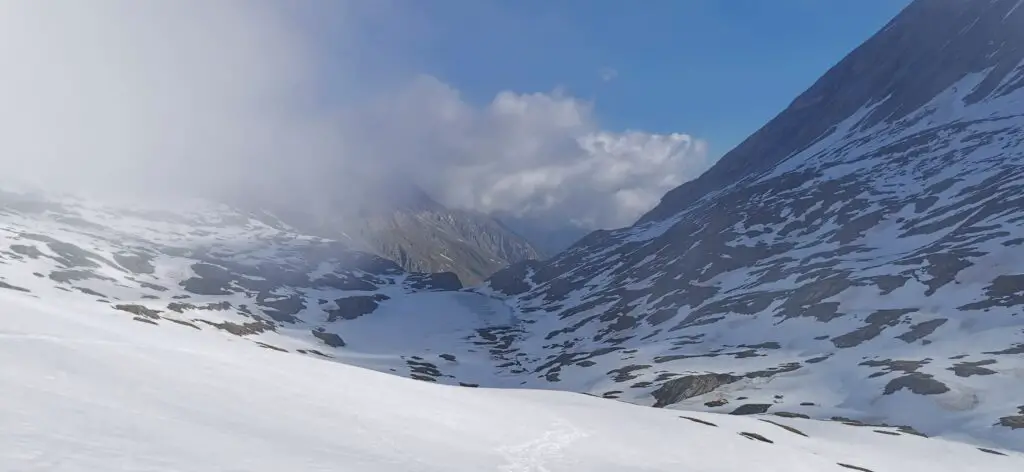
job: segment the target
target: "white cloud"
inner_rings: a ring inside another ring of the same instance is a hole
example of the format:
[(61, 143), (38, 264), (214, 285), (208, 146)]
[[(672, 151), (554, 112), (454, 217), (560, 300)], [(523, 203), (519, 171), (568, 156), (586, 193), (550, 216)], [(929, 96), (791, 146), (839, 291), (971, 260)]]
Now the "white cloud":
[(115, 188), (138, 191), (173, 190), (200, 192), (221, 190), (225, 184), (245, 182), (251, 187), (298, 179), (306, 171), (325, 162), (323, 157), (339, 149), (328, 117), (301, 107), (316, 84), (314, 51), (271, 2), (259, 0), (173, 1), (91, 0), (87, 2), (5, 1), (0, 2), (0, 128), (5, 132), (0, 144), (0, 161), (6, 172), (53, 188), (99, 190)]
[[(240, 195), (312, 209), (374, 196), (372, 191), (354, 188), (364, 173), (400, 173), (410, 176), (445, 204), (489, 212), (501, 212), (563, 224), (569, 220), (590, 228), (627, 225), (655, 204), (665, 192), (708, 167), (705, 143), (686, 135), (604, 131), (595, 117), (594, 105), (557, 91), (546, 93), (500, 92), (484, 107), (466, 102), (455, 88), (427, 75), (405, 80), (392, 74), (405, 60), (400, 51), (384, 50), (347, 14), (365, 14), (377, 29), (397, 5), (385, 2), (380, 11), (354, 13), (347, 3), (317, 3), (317, 8), (332, 8), (331, 15), (305, 4), (303, 14), (340, 31), (337, 35), (314, 34), (279, 2), (244, 0), (140, 2), (131, 0), (96, 0), (73, 2), (0, 0), (0, 130), (0, 163), (5, 175), (34, 180), (50, 188), (73, 190), (117, 190), (122, 193)], [(324, 95), (361, 98), (326, 109), (319, 105)], [(340, 37), (351, 44), (322, 48), (324, 39)], [(324, 75), (324, 65), (342, 74)]]
[(607, 67), (603, 68), (599, 71), (599, 75), (602, 81), (607, 82), (611, 81), (618, 77), (618, 71), (613, 68)]
[(402, 168), (409, 170), (427, 190), (449, 205), (547, 220), (562, 225), (568, 220), (589, 228), (604, 228), (628, 225), (658, 202), (664, 193), (704, 171), (709, 165), (706, 143), (687, 134), (654, 134), (637, 131), (617, 132), (602, 130), (594, 115), (594, 105), (557, 92), (522, 94), (501, 91), (487, 106), (475, 107), (465, 102), (453, 88), (433, 78), (423, 77), (375, 109), (373, 125), (360, 134), (379, 143), (373, 155), (393, 156)]

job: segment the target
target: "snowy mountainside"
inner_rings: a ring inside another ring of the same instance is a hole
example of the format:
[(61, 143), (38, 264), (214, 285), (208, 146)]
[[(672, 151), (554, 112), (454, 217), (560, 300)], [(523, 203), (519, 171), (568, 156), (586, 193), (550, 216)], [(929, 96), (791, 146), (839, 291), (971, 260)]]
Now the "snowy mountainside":
[(454, 273), (408, 273), (389, 260), (353, 250), (336, 241), (303, 235), (284, 225), (274, 226), (225, 206), (198, 203), (190, 212), (106, 205), (74, 198), (50, 198), (5, 192), (0, 210), (0, 289), (79, 311), (82, 304), (95, 305), (92, 311), (149, 325), (178, 325), (251, 341), (268, 349), (287, 351), (369, 367), (425, 380), (478, 383), (491, 378), (495, 368), (491, 357), (467, 340), (481, 327), (510, 324), (511, 311), (501, 301), (463, 290)]
[(14, 291), (0, 291), (0, 304), (7, 312), (0, 319), (0, 361), (5, 365), (0, 384), (7, 407), (0, 409), (0, 468), (7, 470), (91, 471), (105, 470), (190, 471), (473, 471), (668, 471), (719, 472), (746, 470), (798, 472), (926, 470), (934, 472), (1017, 471), (1024, 465), (1024, 454), (908, 435), (894, 428), (862, 428), (790, 418), (758, 419), (645, 408), (564, 392), (458, 388), (405, 379), (295, 354), (284, 354), (172, 323), (160, 328), (104, 313), (100, 305), (88, 300), (59, 305)]
[(509, 298), (522, 321), (504, 353), (536, 384), (547, 383), (641, 404), (742, 414), (763, 412), (860, 422), (906, 425), (928, 434), (989, 440), (1022, 450), (1024, 444), (1024, 326), (1024, 12), (1015, 1), (936, 1), (916, 1), (880, 32), (838, 64), (787, 109), (697, 180), (670, 192), (658, 207), (630, 228), (593, 233), (550, 261), (518, 264), (490, 278), (488, 288)]

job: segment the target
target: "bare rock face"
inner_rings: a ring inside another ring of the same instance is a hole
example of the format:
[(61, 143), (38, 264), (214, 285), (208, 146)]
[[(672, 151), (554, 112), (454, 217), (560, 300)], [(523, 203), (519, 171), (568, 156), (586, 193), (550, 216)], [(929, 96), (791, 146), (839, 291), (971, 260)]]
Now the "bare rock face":
[(735, 415), (751, 415), (767, 413), (770, 408), (771, 408), (772, 404), (745, 404), (733, 410), (730, 414)]
[(1013, 415), (1007, 416), (1000, 418), (999, 425), (1008, 428), (1015, 430), (1018, 429), (1024, 429), (1024, 406), (1020, 406), (1017, 410), (1018, 415)]
[(414, 212), (399, 210), (387, 215), (368, 216), (357, 231), (367, 240), (371, 242), (371, 251), (398, 262), (407, 271), (429, 273), (452, 272), (467, 284), (476, 285), (497, 271), (514, 263), (526, 260), (543, 258), (543, 254), (528, 241), (499, 222), (485, 215), (459, 210), (442, 209)]
[(343, 347), (347, 345), (344, 340), (338, 334), (326, 331), (322, 328), (312, 330), (312, 335), (321, 340), (326, 345), (333, 348)]
[(426, 291), (453, 291), (462, 289), (463, 285), (458, 275), (452, 272), (440, 272), (436, 273), (414, 273), (409, 275), (406, 279), (406, 284), (410, 289)]
[(677, 378), (665, 383), (651, 394), (656, 398), (655, 407), (662, 407), (673, 404), (686, 399), (710, 393), (722, 385), (738, 381), (739, 377), (726, 374), (704, 374)]
[(434, 200), (409, 180), (394, 176), (382, 177), (378, 176), (357, 184), (345, 183), (353, 197), (337, 203), (326, 202), (320, 209), (298, 211), (291, 207), (275, 208), (272, 202), (268, 204), (274, 216), (264, 215), (292, 226), (304, 232), (347, 242), (353, 249), (375, 254), (395, 262), (406, 271), (424, 273), (454, 272), (462, 283), (475, 285), (499, 270), (520, 261), (542, 259), (545, 255), (524, 237), (498, 220), (482, 213), (448, 208)]
[(325, 310), (328, 315), (327, 321), (330, 322), (338, 321), (339, 319), (352, 320), (371, 313), (377, 309), (381, 302), (388, 300), (390, 297), (380, 294), (374, 295), (361, 295), (339, 298), (335, 300), (336, 308)]

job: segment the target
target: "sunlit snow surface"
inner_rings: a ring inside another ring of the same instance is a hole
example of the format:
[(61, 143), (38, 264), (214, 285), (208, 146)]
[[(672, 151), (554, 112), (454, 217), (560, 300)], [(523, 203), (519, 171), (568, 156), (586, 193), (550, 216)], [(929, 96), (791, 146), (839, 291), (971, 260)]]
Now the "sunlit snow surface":
[[(307, 357), (261, 349), (250, 343), (204, 335), (184, 326), (161, 329), (99, 312), (88, 305), (59, 306), (13, 293), (0, 293), (0, 361), (4, 366), (0, 379), (4, 405), (0, 410), (0, 469), (15, 471), (531, 471), (843, 471), (840, 463), (877, 471), (1018, 471), (1024, 469), (1024, 457), (1014, 452), (1003, 456), (960, 444), (875, 429), (779, 418), (771, 419), (796, 431), (752, 418), (653, 409), (563, 392), (478, 389), (435, 385)], [(772, 443), (740, 435), (754, 432)], [(679, 414), (718, 425), (712, 426), (683, 418)]]

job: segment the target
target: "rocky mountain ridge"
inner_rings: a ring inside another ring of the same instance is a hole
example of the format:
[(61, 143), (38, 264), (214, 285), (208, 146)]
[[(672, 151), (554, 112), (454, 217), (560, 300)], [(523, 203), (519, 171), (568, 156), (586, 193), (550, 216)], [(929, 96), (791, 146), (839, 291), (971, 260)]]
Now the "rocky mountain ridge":
[(294, 205), (278, 205), (273, 202), (247, 203), (240, 206), (251, 208), (253, 216), (266, 218), (268, 223), (283, 222), (305, 233), (345, 242), (351, 248), (375, 254), (395, 262), (405, 270), (415, 272), (453, 272), (467, 285), (477, 285), (495, 272), (515, 262), (542, 259), (547, 256), (530, 241), (495, 218), (479, 212), (448, 208), (435, 200), (408, 179), (392, 178), (366, 178), (362, 184), (348, 190), (350, 197), (319, 204), (316, 208), (297, 210)]
[(1007, 394), (1020, 389), (1024, 331), (1024, 261), (1019, 250), (1024, 242), (1024, 58), (1021, 53), (1024, 12), (1015, 1), (917, 1), (840, 63), (783, 112), (698, 179), (674, 190), (633, 228), (593, 233), (546, 263), (522, 263), (490, 278), (489, 287), (510, 298), (523, 323), (506, 353), (536, 381), (585, 385), (596, 394), (646, 404), (742, 413), (766, 411), (912, 425), (928, 433), (947, 434), (954, 431), (1021, 444), (1020, 401)]

